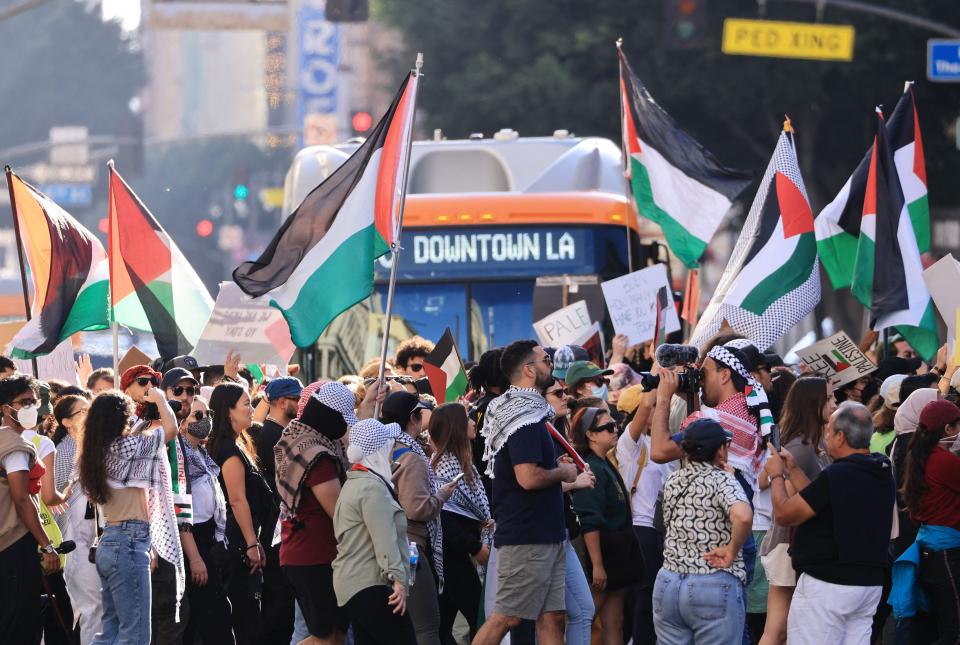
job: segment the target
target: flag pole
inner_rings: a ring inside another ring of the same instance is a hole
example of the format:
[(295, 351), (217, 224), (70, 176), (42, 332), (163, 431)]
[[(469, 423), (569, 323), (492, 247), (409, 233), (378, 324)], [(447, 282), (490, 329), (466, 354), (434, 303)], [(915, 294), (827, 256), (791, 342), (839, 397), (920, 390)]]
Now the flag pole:
[[(419, 87), (418, 81), (413, 90), (413, 103), (410, 127), (405, 145), (406, 149), (404, 161), (399, 204), (398, 223), (395, 236), (391, 243), (391, 251), (392, 261), (388, 287), (386, 309), (379, 370), (379, 381), (382, 382), (384, 378), (389, 339), (396, 282), (399, 264), (399, 254), (402, 249), (399, 243), (399, 239), (403, 223), (409, 168), (412, 145), (413, 129), (416, 112), (416, 100)], [(411, 72), (415, 82), (420, 78), (423, 62), (423, 53), (418, 53), (416, 58), (415, 67)], [(379, 417), (381, 403), (378, 398), (375, 406), (374, 417)]]
[[(119, 372), (119, 352), (118, 329), (113, 306), (114, 300), (114, 290), (116, 282), (114, 274), (114, 263), (113, 244), (114, 232), (113, 227), (114, 223), (113, 210), (114, 209), (110, 208), (108, 218), (108, 254), (109, 276), (109, 287), (110, 301), (109, 312), (112, 335), (112, 353), (114, 377), (119, 384), (120, 375)], [(114, 171), (114, 160), (110, 159), (107, 163), (108, 169), (108, 198), (112, 200), (112, 174)]]
[(625, 108), (622, 91), (625, 86), (623, 79), (622, 49), (623, 39), (618, 37), (616, 44), (618, 52), (618, 65), (620, 96), (621, 148), (624, 161), (624, 190), (626, 201), (626, 205), (624, 222), (627, 246), (628, 266), (628, 272), (633, 273), (632, 239), (630, 223), (633, 208), (629, 167), (630, 161), (628, 152), (625, 146), (623, 126), (625, 122)]
[[(23, 247), (15, 196), (15, 192), (12, 183), (12, 170), (10, 166), (6, 164), (4, 170), (8, 187), (13, 222), (20, 270), (22, 291), (25, 309), (25, 316), (28, 323), (31, 319), (31, 312), (25, 266)], [(31, 366), (34, 378), (38, 378), (38, 372), (37, 361), (35, 357), (31, 357)]]

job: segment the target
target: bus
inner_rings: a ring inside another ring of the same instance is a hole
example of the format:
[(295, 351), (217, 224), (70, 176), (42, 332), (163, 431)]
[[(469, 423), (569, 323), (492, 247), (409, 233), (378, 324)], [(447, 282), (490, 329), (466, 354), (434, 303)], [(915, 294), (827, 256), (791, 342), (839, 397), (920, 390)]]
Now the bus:
[[(653, 248), (642, 241), (659, 233), (650, 223), (643, 231), (627, 196), (620, 148), (607, 138), (574, 136), (561, 130), (548, 137), (520, 137), (512, 130), (502, 130), (489, 139), (473, 134), (470, 139), (415, 141), (412, 148), (389, 345), (393, 346), (414, 334), (436, 341), (449, 326), (465, 361), (475, 360), (487, 349), (534, 336), (532, 322), (574, 301), (586, 299), (593, 320), (603, 321), (608, 332), (610, 327), (598, 284), (646, 265)], [(393, 255), (377, 260), (374, 294), (332, 322), (312, 351), (300, 356), (312, 377), (354, 372), (381, 350), (387, 288)], [(339, 145), (307, 147), (298, 153), (286, 177), (284, 212), (289, 214), (304, 197), (361, 145), (359, 141)]]

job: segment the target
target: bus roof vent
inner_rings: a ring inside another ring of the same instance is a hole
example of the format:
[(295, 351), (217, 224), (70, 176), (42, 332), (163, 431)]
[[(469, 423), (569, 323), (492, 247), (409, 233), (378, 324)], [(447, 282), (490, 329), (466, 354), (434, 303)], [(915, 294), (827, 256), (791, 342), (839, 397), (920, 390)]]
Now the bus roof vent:
[(411, 169), (409, 193), (413, 194), (436, 193), (494, 192), (513, 191), (512, 181), (508, 169), (499, 157), (488, 149), (466, 147), (457, 149), (436, 149), (414, 158), (414, 164)]
[(495, 141), (513, 141), (519, 139), (519, 133), (511, 128), (502, 128), (492, 136)]
[(477, 132), (473, 133), (470, 133), (469, 138), (469, 140), (481, 140), (485, 137), (484, 136), (482, 132)]
[(558, 129), (553, 132), (553, 137), (556, 139), (562, 139), (573, 138), (574, 135), (570, 133), (568, 129)]

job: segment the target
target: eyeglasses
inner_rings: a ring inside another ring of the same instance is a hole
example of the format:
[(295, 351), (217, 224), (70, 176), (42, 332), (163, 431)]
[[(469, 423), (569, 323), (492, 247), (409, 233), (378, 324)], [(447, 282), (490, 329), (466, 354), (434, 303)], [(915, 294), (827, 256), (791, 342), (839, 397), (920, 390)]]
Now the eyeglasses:
[(139, 386), (144, 387), (149, 386), (147, 385), (159, 386), (159, 381), (154, 377), (139, 377), (136, 381)]
[(194, 396), (199, 393), (199, 388), (192, 386), (174, 386), (176, 387), (170, 388), (175, 396), (180, 396), (186, 392), (187, 396)]
[(199, 410), (192, 413), (192, 415), (196, 421), (200, 421), (205, 418), (211, 416), (210, 411), (201, 411)]
[(531, 361), (526, 362), (525, 365), (533, 365), (539, 362), (542, 362), (547, 365), (553, 365), (553, 362), (549, 355), (542, 357), (542, 359)]
[(558, 398), (565, 398), (568, 394), (567, 388), (557, 388), (547, 392), (548, 395), (552, 395)]
[(408, 369), (413, 372), (418, 373), (424, 369), (424, 365), (421, 363), (411, 363), (408, 365)]
[(597, 433), (604, 432), (618, 433), (616, 422), (611, 421), (604, 424), (593, 429), (592, 431)]
[(72, 412), (66, 417), (71, 418), (80, 414), (85, 414), (87, 413), (89, 408), (88, 407), (84, 407), (84, 408), (79, 409)]

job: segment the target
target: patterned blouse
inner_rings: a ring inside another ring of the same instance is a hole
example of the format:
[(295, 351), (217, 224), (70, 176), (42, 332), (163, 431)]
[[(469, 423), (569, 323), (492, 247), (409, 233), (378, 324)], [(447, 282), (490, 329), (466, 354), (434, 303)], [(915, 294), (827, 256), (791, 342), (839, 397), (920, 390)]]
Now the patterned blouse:
[[(729, 543), (732, 536), (732, 526), (728, 512), (735, 503), (748, 501), (742, 487), (733, 475), (710, 464), (701, 462), (688, 462), (667, 479), (664, 490), (664, 521), (666, 528), (664, 547), (664, 568), (675, 573), (710, 574), (719, 571), (704, 560), (703, 554)], [(745, 582), (746, 576), (742, 552), (738, 552), (731, 568), (723, 569)]]

